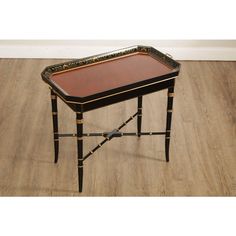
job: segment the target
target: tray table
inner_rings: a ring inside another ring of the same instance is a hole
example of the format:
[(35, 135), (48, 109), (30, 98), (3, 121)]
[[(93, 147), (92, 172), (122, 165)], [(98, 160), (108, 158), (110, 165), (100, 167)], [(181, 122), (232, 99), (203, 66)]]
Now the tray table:
[[(83, 180), (83, 162), (98, 149), (108, 141), (115, 137), (129, 136), (156, 135), (165, 135), (165, 153), (166, 161), (169, 162), (169, 151), (172, 113), (175, 79), (179, 75), (180, 64), (171, 58), (152, 47), (144, 46), (134, 46), (110, 52), (75, 60), (46, 67), (42, 74), (42, 79), (50, 86), (51, 96), (53, 126), (54, 138), (54, 149), (55, 153), (54, 162), (58, 163), (59, 145), (59, 139), (65, 137), (77, 137), (78, 161), (78, 174), (79, 192), (82, 192)], [(109, 105), (137, 97), (137, 112), (124, 122), (117, 128), (109, 132), (97, 133), (83, 133), (83, 113)], [(141, 132), (142, 114), (142, 101), (143, 95), (162, 90), (167, 88), (167, 108), (166, 129), (162, 132)], [(62, 134), (58, 133), (57, 97), (63, 100), (76, 114), (77, 133), (73, 134)], [(83, 136), (89, 137), (92, 136), (103, 136), (104, 140), (93, 149), (85, 155), (83, 155)], [(120, 131), (122, 128), (137, 115), (137, 132), (124, 133)]]

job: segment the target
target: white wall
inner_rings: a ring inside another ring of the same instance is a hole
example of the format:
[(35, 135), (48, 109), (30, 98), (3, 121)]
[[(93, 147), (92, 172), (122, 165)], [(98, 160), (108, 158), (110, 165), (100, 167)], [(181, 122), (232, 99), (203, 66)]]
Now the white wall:
[(175, 60), (227, 60), (231, 61), (236, 60), (236, 40), (0, 40), (0, 58), (79, 58), (109, 51), (138, 44), (152, 46), (165, 53), (169, 53)]

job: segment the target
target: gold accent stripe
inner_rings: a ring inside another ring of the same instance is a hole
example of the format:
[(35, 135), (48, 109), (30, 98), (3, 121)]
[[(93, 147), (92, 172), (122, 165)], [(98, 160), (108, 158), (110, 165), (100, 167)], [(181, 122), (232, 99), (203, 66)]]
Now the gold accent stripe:
[(78, 119), (76, 120), (77, 124), (82, 124), (83, 123), (83, 119)]
[(168, 93), (168, 97), (174, 97), (174, 93)]
[(137, 116), (142, 116), (142, 114), (138, 114)]
[(78, 166), (78, 168), (83, 168), (83, 166)]
[(172, 109), (168, 109), (167, 112), (172, 112)]
[(59, 139), (54, 139), (54, 141), (59, 141)]
[(76, 114), (82, 114), (82, 112), (76, 112)]
[(52, 115), (57, 115), (59, 113), (55, 112), (52, 112)]
[(166, 137), (166, 139), (170, 139), (170, 137)]
[(78, 161), (83, 161), (83, 159), (78, 159)]
[(142, 110), (142, 108), (138, 108), (138, 110)]
[(93, 151), (90, 151), (91, 154), (93, 154)]
[(83, 140), (83, 138), (81, 137), (77, 137), (77, 140)]
[(171, 130), (166, 130), (166, 132), (171, 132)]
[(124, 93), (138, 89), (152, 85), (160, 83), (171, 80), (175, 79), (175, 77), (173, 77), (160, 81), (155, 82), (148, 84), (138, 87), (131, 89), (116, 93), (101, 97), (96, 99), (90, 100), (86, 102), (81, 102), (69, 101), (65, 100), (62, 96), (55, 91), (55, 92), (64, 102), (74, 104), (85, 104), (95, 101), (100, 100), (105, 98), (114, 96), (120, 94)]

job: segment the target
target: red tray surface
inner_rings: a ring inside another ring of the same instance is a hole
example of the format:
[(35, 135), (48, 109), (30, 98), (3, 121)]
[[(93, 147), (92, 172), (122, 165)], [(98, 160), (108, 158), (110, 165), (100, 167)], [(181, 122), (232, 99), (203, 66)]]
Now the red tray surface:
[(98, 63), (76, 68), (71, 70), (61, 72), (54, 74), (50, 78), (58, 88), (64, 91), (67, 95), (71, 96), (80, 97), (84, 97), (88, 96), (113, 89), (135, 83), (136, 82), (145, 80), (160, 76), (166, 74), (170, 73), (173, 69), (157, 60), (147, 54), (135, 53), (109, 60)]

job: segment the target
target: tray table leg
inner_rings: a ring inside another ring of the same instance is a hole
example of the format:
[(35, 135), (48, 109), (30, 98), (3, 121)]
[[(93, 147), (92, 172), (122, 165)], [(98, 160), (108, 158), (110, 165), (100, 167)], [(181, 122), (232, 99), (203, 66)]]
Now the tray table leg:
[(144, 97), (140, 96), (138, 98), (138, 107), (137, 122), (137, 129), (138, 137), (142, 136), (141, 135), (141, 131), (142, 119), (142, 102), (143, 98)]
[(167, 106), (167, 110), (166, 127), (165, 144), (165, 150), (166, 162), (169, 162), (169, 155), (170, 137), (171, 129), (172, 113), (173, 105), (174, 89), (174, 84), (173, 87), (168, 88), (168, 95)]
[(83, 182), (83, 113), (81, 112), (76, 112), (76, 116), (77, 130), (77, 143), (78, 161), (78, 176), (79, 192), (82, 192)]
[(57, 102), (57, 96), (53, 91), (51, 88), (51, 98), (52, 114), (53, 127), (54, 139), (54, 163), (57, 163), (58, 161), (59, 148), (59, 144), (58, 127), (58, 119)]

